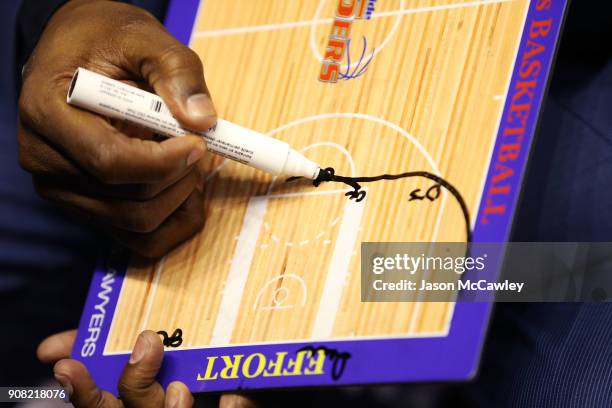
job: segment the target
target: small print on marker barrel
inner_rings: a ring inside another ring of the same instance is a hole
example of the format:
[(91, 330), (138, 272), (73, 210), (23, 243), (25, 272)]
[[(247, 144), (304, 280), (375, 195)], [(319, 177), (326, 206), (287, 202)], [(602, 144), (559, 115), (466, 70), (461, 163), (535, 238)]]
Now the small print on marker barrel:
[(173, 116), (161, 98), (154, 94), (79, 67), (72, 78), (67, 97), (67, 103), (104, 116), (129, 121), (169, 137), (177, 137), (193, 134), (201, 135), (206, 141), (209, 151), (238, 162), (275, 175), (297, 176), (315, 180), (319, 174), (320, 166), (292, 148), (286, 143), (255, 131), (221, 119), (217, 121), (216, 125), (204, 132), (198, 132), (183, 128)]

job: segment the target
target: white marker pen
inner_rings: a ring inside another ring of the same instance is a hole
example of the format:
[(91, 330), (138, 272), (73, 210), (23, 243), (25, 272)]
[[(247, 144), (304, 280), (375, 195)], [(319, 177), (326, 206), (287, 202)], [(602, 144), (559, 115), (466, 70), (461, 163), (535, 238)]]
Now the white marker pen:
[(173, 116), (163, 101), (159, 96), (79, 67), (73, 77), (67, 97), (67, 103), (112, 118), (129, 121), (147, 128), (159, 134), (171, 137), (178, 137), (190, 134), (200, 134), (205, 138), (209, 150), (214, 153), (275, 175), (299, 176), (315, 180), (319, 174), (320, 166), (292, 148), (287, 143), (221, 119), (218, 120), (216, 125), (205, 132), (196, 132), (183, 128)]

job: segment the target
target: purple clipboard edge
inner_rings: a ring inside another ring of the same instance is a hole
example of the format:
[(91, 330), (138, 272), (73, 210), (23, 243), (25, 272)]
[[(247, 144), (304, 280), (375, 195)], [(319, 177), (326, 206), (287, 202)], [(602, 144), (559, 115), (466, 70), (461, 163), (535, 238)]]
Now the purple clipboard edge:
[[(311, 386), (320, 386), (421, 381), (452, 381), (468, 379), (475, 375), (492, 305), (491, 303), (477, 303), (457, 302), (449, 333), (446, 337), (398, 338), (379, 340), (351, 340), (238, 346), (167, 351), (158, 379), (163, 386), (174, 380), (184, 381), (193, 392)], [(548, 9), (538, 10), (536, 6), (546, 4), (545, 0), (532, 0), (525, 24), (490, 164), (474, 230), (474, 242), (505, 242), (508, 238), (530, 147), (533, 139), (544, 95), (548, 84), (567, 3), (567, 0), (552, 0)], [(96, 267), (80, 324), (72, 356), (86, 365), (101, 388), (117, 394), (117, 380), (128, 358), (127, 354), (107, 355), (103, 354), (127, 264), (127, 255), (119, 254), (101, 258)], [(496, 162), (505, 130), (509, 127), (507, 120), (519, 79), (519, 61), (525, 55), (530, 28), (534, 22), (552, 18), (550, 34), (539, 42), (547, 48), (539, 56), (543, 66), (537, 76), (527, 120), (524, 126), (524, 138), (518, 158), (507, 165), (512, 167), (514, 175), (510, 181), (510, 193), (503, 198), (504, 213), (483, 223), (487, 194), (492, 185)], [(258, 354), (257, 359), (275, 360), (280, 352), (294, 357), (298, 350), (306, 346), (322, 346), (350, 354), (343, 375), (337, 379), (331, 377), (331, 358), (325, 359), (324, 374), (313, 375), (259, 376), (249, 378), (239, 375), (237, 379), (197, 381), (198, 373), (203, 377), (208, 357), (241, 354), (245, 355)], [(172, 0), (167, 15), (166, 26), (181, 42), (189, 43), (200, 0)]]

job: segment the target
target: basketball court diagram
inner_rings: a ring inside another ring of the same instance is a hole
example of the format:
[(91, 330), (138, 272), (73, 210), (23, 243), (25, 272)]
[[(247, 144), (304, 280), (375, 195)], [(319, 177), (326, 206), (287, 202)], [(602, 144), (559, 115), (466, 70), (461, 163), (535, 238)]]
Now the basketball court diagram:
[[(330, 36), (340, 0), (315, 0), (292, 2), (281, 0), (203, 0), (199, 2), (188, 44), (203, 60), (207, 84), (220, 117), (284, 141), (321, 165), (334, 167), (338, 174), (355, 176), (427, 170), (453, 184), (465, 199), (471, 218), (471, 230), (476, 230), (494, 153), (528, 17), (535, 4), (528, 0), (380, 0), (363, 5), (371, 8), (369, 18), (352, 18), (338, 82), (320, 81), (329, 49)], [(101, 358), (127, 357), (138, 334), (144, 329), (183, 332), (180, 347), (167, 347), (170, 356), (190, 351), (246, 346), (267, 346), (333, 341), (354, 343), (394, 339), (448, 339), (460, 320), (455, 302), (429, 302), (421, 296), (410, 302), (361, 302), (360, 249), (362, 242), (465, 242), (465, 222), (460, 206), (450, 193), (442, 189), (437, 200), (411, 201), (410, 192), (419, 189), (424, 192), (436, 184), (430, 180), (413, 178), (364, 184), (365, 200), (357, 202), (344, 196), (351, 188), (331, 182), (315, 187), (306, 182), (290, 182), (210, 154), (200, 166), (206, 177), (205, 226), (200, 233), (159, 260), (131, 258), (118, 287), (112, 315), (101, 345)], [(483, 310), (478, 327), (482, 332), (489, 309)]]

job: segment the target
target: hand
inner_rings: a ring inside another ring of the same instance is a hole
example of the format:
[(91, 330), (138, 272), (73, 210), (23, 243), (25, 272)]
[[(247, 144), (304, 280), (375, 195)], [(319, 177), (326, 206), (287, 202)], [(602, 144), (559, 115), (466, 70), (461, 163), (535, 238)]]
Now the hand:
[(122, 243), (144, 256), (155, 257), (160, 256), (201, 229), (204, 221), (202, 188), (197, 164), (206, 151), (203, 139), (195, 135), (158, 141), (151, 140), (154, 135), (121, 123), (111, 123), (108, 119), (68, 105), (65, 101), (69, 83), (76, 68), (80, 66), (156, 93), (162, 97), (179, 122), (196, 131), (206, 130), (216, 122), (216, 113), (205, 83), (201, 61), (195, 53), (172, 37), (154, 17), (142, 9), (118, 2), (87, 0), (75, 0), (63, 5), (51, 18), (25, 68), (19, 103), (19, 157), (22, 167), (32, 174), (36, 190), (42, 197), (57, 203), (101, 227)]
[[(139, 335), (129, 361), (126, 365), (119, 380), (119, 400), (108, 392), (99, 390), (82, 362), (68, 358), (76, 336), (76, 330), (71, 330), (53, 335), (44, 340), (39, 346), (37, 352), (38, 358), (45, 363), (55, 363), (54, 374), (60, 385), (70, 393), (70, 400), (76, 408), (84, 407), (91, 408), (124, 407), (141, 408), (158, 407), (181, 408), (193, 406), (193, 397), (187, 388), (185, 384), (177, 381), (170, 383), (164, 392), (161, 386), (155, 379), (163, 359), (163, 345), (158, 335), (151, 331), (144, 331)], [(255, 404), (250, 400), (242, 396), (234, 394), (226, 394), (221, 397), (220, 408), (254, 408)]]

